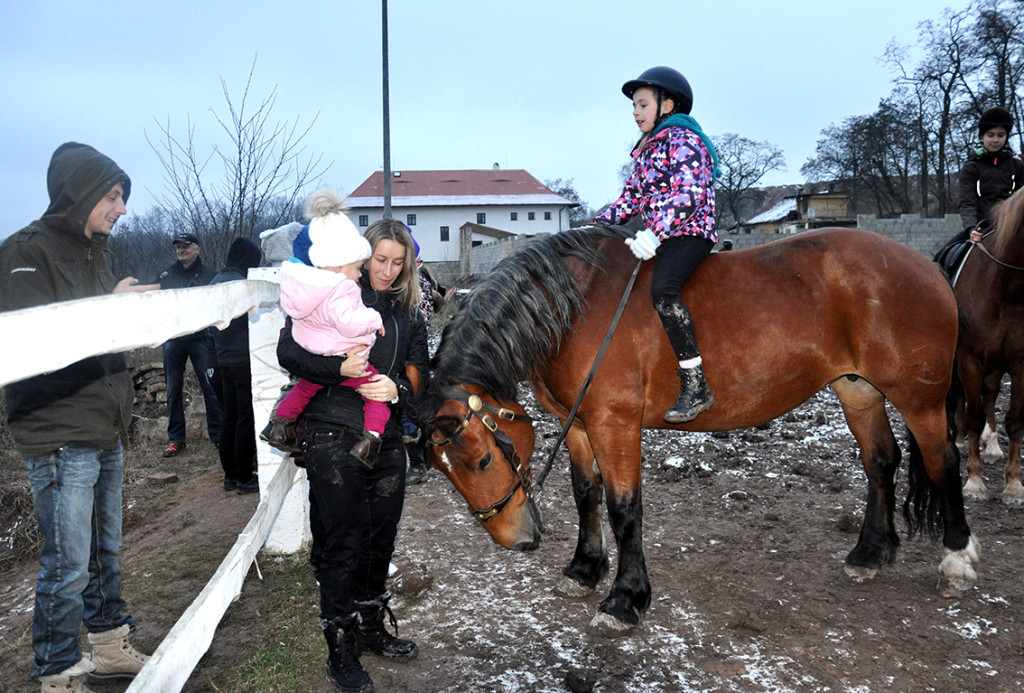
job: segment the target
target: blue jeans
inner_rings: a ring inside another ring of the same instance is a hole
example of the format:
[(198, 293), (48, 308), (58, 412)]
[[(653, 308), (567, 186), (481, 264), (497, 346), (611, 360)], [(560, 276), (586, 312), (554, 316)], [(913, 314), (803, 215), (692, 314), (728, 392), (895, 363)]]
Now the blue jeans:
[(207, 372), (214, 366), (212, 342), (203, 331), (169, 340), (163, 344), (163, 356), (167, 391), (168, 433), (169, 442), (186, 443), (186, 427), (184, 411), (183, 392), (184, 375), (187, 361), (191, 359), (205, 402), (208, 433), (213, 442), (219, 442), (222, 411)]
[(47, 455), (25, 460), (34, 504), (34, 514), (45, 540), (40, 553), (41, 569), (37, 580), (33, 624), (33, 646), (35, 657), (30, 669), (32, 677), (56, 674), (74, 665), (82, 656), (78, 642), (79, 628), (84, 623), (88, 632), (104, 632), (132, 622), (121, 596), (121, 574), (119, 555), (122, 532), (123, 453), (121, 445), (111, 451), (82, 443), (71, 443)]

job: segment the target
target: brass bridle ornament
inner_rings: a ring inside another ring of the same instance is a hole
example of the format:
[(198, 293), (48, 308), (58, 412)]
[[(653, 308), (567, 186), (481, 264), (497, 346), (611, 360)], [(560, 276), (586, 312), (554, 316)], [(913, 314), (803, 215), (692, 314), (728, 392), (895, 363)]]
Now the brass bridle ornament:
[(524, 413), (518, 413), (502, 407), (495, 407), (485, 402), (478, 396), (458, 387), (447, 388), (444, 394), (445, 398), (462, 402), (467, 408), (466, 414), (457, 428), (441, 441), (428, 440), (429, 445), (438, 447), (450, 444), (471, 426), (473, 418), (477, 418), (490, 433), (496, 445), (509, 465), (516, 478), (516, 483), (506, 495), (486, 509), (471, 509), (472, 514), (483, 524), (502, 513), (521, 487), (530, 502), (535, 502), (530, 470), (522, 464), (511, 438), (501, 430), (496, 420), (524, 422), (532, 424), (533, 418)]

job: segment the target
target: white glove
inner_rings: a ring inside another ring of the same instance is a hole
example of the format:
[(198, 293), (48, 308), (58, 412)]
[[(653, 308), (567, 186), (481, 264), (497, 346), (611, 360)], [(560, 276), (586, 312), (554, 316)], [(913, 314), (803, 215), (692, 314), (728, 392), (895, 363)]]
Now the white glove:
[(626, 239), (625, 242), (637, 258), (643, 260), (648, 260), (654, 257), (661, 242), (654, 232), (648, 229), (638, 231), (634, 239)]

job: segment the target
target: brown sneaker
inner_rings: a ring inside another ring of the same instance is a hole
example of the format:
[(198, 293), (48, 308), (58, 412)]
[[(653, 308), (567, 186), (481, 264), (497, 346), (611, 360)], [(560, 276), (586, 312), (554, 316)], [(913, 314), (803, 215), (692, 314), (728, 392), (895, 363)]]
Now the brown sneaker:
[(180, 452), (186, 448), (186, 442), (171, 442), (163, 453), (163, 457), (167, 458), (176, 457)]

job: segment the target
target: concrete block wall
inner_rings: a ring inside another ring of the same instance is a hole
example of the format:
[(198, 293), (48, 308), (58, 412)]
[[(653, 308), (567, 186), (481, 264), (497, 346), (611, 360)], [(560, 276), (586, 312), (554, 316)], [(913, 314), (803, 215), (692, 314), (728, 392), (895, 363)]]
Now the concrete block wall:
[[(873, 215), (858, 215), (856, 228), (886, 236), (913, 249), (930, 258), (954, 235), (963, 229), (959, 214), (947, 214), (942, 218), (923, 218), (917, 214), (905, 214), (897, 218), (880, 219)], [(475, 247), (470, 250), (470, 274), (484, 274), (492, 269), (502, 259), (536, 238), (546, 234), (530, 237), (510, 237)], [(765, 229), (749, 233), (731, 234), (723, 233), (719, 240), (732, 239), (734, 251), (788, 238), (789, 234), (779, 234)], [(457, 278), (448, 276), (449, 282)]]
[(908, 246), (930, 258), (953, 236), (963, 228), (959, 214), (946, 214), (944, 218), (922, 218), (917, 214), (905, 214), (896, 219), (879, 219), (874, 215), (857, 215), (857, 228), (881, 234)]
[[(914, 249), (930, 258), (954, 235), (963, 229), (959, 214), (948, 214), (941, 218), (922, 218), (917, 214), (905, 214), (897, 218), (880, 219), (873, 215), (858, 215), (856, 228), (877, 233), (897, 241)], [(779, 234), (769, 231), (756, 231), (749, 234), (722, 234), (720, 240), (731, 239), (735, 250), (754, 247), (786, 238), (787, 234)]]

